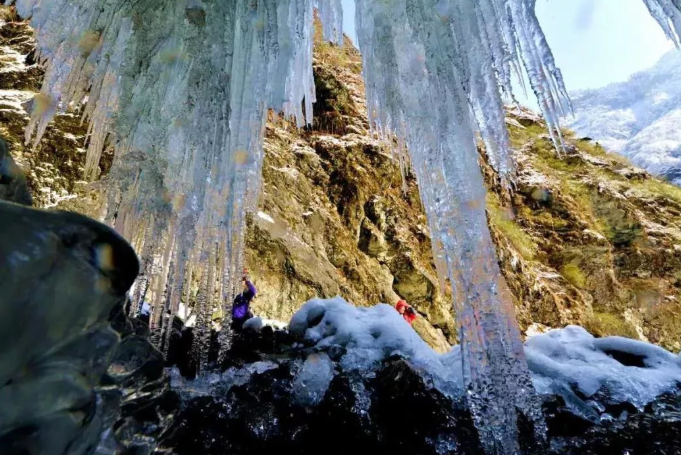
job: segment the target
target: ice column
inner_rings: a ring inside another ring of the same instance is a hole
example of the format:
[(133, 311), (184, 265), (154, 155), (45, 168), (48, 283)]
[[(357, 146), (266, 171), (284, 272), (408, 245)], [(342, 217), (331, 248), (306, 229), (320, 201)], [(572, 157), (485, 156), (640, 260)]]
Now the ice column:
[(435, 253), (452, 283), (454, 291), (454, 304), (463, 346), (463, 367), (468, 386), (468, 398), (487, 453), (518, 454), (516, 409), (524, 413), (535, 425), (540, 440), (543, 424), (528, 372), (511, 298), (500, 272), (485, 213), (485, 190), (479, 165), (475, 131), (480, 132), (491, 161), (507, 181), (512, 177), (512, 163), (504, 119), (500, 86), (509, 91), (510, 74), (520, 58), (525, 63), (533, 87), (553, 117), (563, 101), (564, 90), (559, 75), (544, 55), (548, 51), (533, 14), (528, 13), (532, 2), (481, 0), (397, 0), (389, 2), (357, 0), (358, 38), (363, 57), (369, 112), (377, 130), (394, 132), (406, 141), (430, 222)]
[(652, 15), (658, 22), (669, 39), (673, 41), (677, 47), (681, 47), (681, 1), (677, 0), (643, 0)]

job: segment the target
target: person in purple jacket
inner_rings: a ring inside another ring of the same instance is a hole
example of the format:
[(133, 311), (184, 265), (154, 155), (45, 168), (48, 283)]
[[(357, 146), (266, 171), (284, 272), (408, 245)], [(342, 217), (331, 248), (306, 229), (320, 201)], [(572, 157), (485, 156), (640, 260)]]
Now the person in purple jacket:
[(243, 289), (241, 293), (235, 297), (232, 309), (232, 329), (235, 331), (241, 331), (244, 322), (253, 317), (253, 315), (250, 311), (250, 304), (257, 292), (255, 287), (245, 275), (242, 279)]

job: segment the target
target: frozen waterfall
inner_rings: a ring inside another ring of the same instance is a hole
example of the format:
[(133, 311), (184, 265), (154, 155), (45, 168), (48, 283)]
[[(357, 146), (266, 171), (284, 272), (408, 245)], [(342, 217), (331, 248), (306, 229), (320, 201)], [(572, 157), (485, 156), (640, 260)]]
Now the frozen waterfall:
[[(38, 38), (40, 58), (48, 64), (43, 91), (36, 99), (26, 140), (38, 142), (55, 112), (85, 101), (84, 116), (91, 122), (86, 173), (95, 179), (101, 154), (109, 145), (116, 151), (113, 166), (108, 177), (108, 199), (103, 216), (136, 247), (143, 260), (143, 272), (134, 289), (133, 311), (145, 297), (152, 303), (151, 330), (155, 341), (162, 349), (181, 298), (194, 301), (198, 324), (194, 352), (202, 369), (205, 365), (211, 325), (215, 313), (222, 317), (221, 345), (228, 347), (230, 306), (242, 267), (245, 212), (254, 208), (260, 183), (264, 127), (268, 108), (295, 118), (299, 126), (310, 122), (315, 94), (312, 73), (313, 8), (317, 5), (326, 38), (339, 43), (342, 30), (340, 0), (240, 0), (228, 1), (176, 0), (9, 0), (23, 17), (31, 17)], [(439, 272), (451, 280), (455, 294), (454, 306), (461, 331), (463, 368), (470, 402), (488, 453), (518, 454), (516, 407), (532, 420), (541, 439), (542, 425), (527, 369), (511, 299), (499, 270), (485, 215), (485, 191), (478, 163), (475, 133), (479, 133), (490, 161), (508, 185), (514, 180), (514, 169), (504, 122), (503, 101), (511, 96), (511, 78), (525, 75), (537, 97), (556, 147), (563, 147), (557, 118), (570, 107), (562, 80), (534, 13), (535, 0), (357, 0), (358, 37), (363, 57), (370, 120), (377, 132), (396, 135), (408, 148), (428, 214)], [(669, 36), (678, 43), (681, 15), (679, 0), (644, 0)]]

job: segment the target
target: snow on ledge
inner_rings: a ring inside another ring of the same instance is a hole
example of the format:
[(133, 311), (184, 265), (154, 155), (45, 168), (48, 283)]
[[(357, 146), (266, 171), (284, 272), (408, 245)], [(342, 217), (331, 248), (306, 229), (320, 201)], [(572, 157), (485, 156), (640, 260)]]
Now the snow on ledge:
[[(605, 409), (593, 400), (597, 393), (612, 403), (628, 402), (641, 408), (661, 394), (676, 389), (681, 382), (681, 360), (678, 356), (652, 344), (620, 337), (595, 338), (581, 327), (569, 326), (533, 336), (525, 342), (525, 352), (537, 393), (561, 395), (574, 411), (589, 419), (600, 419)], [(458, 395), (462, 389), (460, 348), (456, 345), (450, 353), (441, 355), (432, 350), (390, 305), (381, 304), (367, 308), (355, 307), (339, 297), (329, 299), (311, 299), (292, 318), (289, 327), (290, 332), (299, 338), (320, 348), (344, 347), (347, 351), (340, 361), (341, 369), (369, 371), (382, 360), (393, 354), (402, 355), (432, 380), (434, 385), (444, 393), (451, 396)]]
[(563, 329), (552, 330), (545, 334), (534, 336), (525, 342), (525, 351), (536, 389), (540, 393), (562, 395), (568, 404), (588, 418), (597, 418), (599, 407), (591, 400), (598, 392), (607, 394), (607, 399), (612, 403), (629, 402), (640, 409), (664, 392), (676, 390), (681, 381), (681, 363), (679, 357), (657, 346), (644, 342), (621, 337), (596, 338), (579, 326), (569, 326)]

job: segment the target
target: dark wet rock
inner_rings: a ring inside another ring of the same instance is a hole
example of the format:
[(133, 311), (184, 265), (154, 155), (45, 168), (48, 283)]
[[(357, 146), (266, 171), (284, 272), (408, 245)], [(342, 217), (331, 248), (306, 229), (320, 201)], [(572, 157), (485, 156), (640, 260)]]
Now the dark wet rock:
[(627, 454), (632, 455), (664, 455), (681, 453), (681, 394), (668, 393), (659, 397), (639, 412), (634, 409), (622, 412), (618, 417), (609, 418), (605, 414), (602, 422), (597, 424), (581, 418), (570, 411), (559, 397), (553, 397), (544, 404), (552, 442), (551, 453), (571, 455)]
[[(343, 370), (341, 361), (346, 352), (340, 348), (293, 347), (287, 343), (267, 345), (260, 335), (236, 336), (229, 358), (221, 370), (210, 372), (196, 381), (180, 384), (176, 390), (181, 401), (180, 410), (170, 429), (164, 433), (159, 450), (179, 454), (268, 454), (274, 452), (305, 454), (344, 454), (360, 451), (364, 453), (418, 454), (480, 454), (482, 450), (470, 413), (464, 402), (455, 400), (443, 394), (427, 379), (427, 375), (402, 358), (395, 356), (385, 359), (375, 371), (361, 373)], [(534, 430), (523, 416), (519, 414), (520, 442), (524, 454), (630, 454), (681, 454), (681, 393), (671, 393), (661, 396), (641, 410), (629, 403), (618, 403), (603, 390), (593, 396), (595, 416), (585, 417), (569, 408), (560, 396), (543, 396), (543, 409), (548, 427), (549, 447), (540, 447), (534, 438)], [(332, 362), (333, 374), (327, 389), (316, 401), (300, 403), (297, 378), (310, 358), (325, 358)]]
[(353, 451), (402, 454), (479, 453), (479, 447), (470, 417), (463, 407), (457, 406), (427, 383), (403, 358), (393, 358), (373, 377), (337, 371), (318, 405), (305, 407), (295, 399), (296, 376), (302, 360), (291, 357), (274, 364), (266, 371), (252, 373), (247, 383), (231, 385), (227, 379), (217, 382), (212, 396), (199, 396), (185, 400), (179, 414), (160, 449), (179, 454), (261, 454), (277, 452), (304, 454), (346, 454)]
[[(372, 409), (373, 419), (378, 427), (381, 439), (388, 441), (400, 448), (406, 453), (481, 453), (482, 449), (469, 412), (462, 403), (452, 401), (436, 389), (426, 383), (421, 375), (405, 360), (398, 358), (388, 359), (385, 366), (376, 374)], [(424, 444), (429, 445), (428, 449), (424, 448)]]
[(35, 210), (13, 204), (0, 202), (0, 315), (0, 453), (14, 455), (51, 454), (70, 455), (91, 454), (96, 447), (99, 454), (151, 454), (177, 409), (177, 397), (170, 389), (162, 355), (149, 342), (149, 328), (138, 320), (128, 318), (124, 311), (127, 291), (138, 273), (139, 264), (133, 249), (111, 229), (86, 217), (70, 213)]
[(178, 403), (176, 394), (170, 390), (169, 379), (165, 373), (163, 356), (149, 341), (150, 332), (147, 326), (137, 319), (130, 319), (125, 314), (123, 305), (118, 305), (112, 312), (110, 316), (111, 325), (118, 333), (121, 339), (107, 372), (101, 380), (100, 387), (108, 392), (112, 411), (99, 448), (103, 453), (142, 454), (150, 454), (155, 450), (158, 439), (169, 425), (177, 409)]
[(115, 401), (106, 390), (100, 390), (100, 381), (117, 355), (119, 336), (107, 321), (113, 309), (121, 304), (138, 271), (138, 260), (131, 247), (110, 228), (80, 215), (36, 210), (9, 203), (0, 202), (0, 357), (0, 454), (82, 454), (91, 452), (115, 409)]

